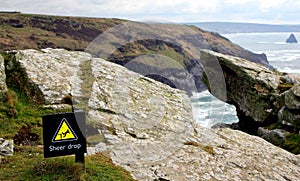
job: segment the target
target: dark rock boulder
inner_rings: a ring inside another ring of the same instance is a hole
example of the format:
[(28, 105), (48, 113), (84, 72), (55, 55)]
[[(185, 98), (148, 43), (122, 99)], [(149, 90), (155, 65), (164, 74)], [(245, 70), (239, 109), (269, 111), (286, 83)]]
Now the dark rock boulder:
[(289, 90), (283, 93), (282, 96), (284, 104), (284, 105), (280, 110), (278, 113), (278, 118), (280, 122), (284, 125), (288, 126), (291, 131), (299, 131), (300, 129), (300, 84), (297, 84), (294, 86)]
[(290, 109), (299, 110), (300, 108), (300, 85), (298, 84), (294, 86), (288, 91), (284, 94), (285, 106)]
[[(204, 81), (210, 90), (215, 89), (220, 89), (217, 87), (211, 87), (209, 83), (215, 80), (208, 80), (206, 74), (210, 71), (220, 71), (215, 69), (215, 67), (210, 67), (211, 60), (216, 59), (218, 60), (223, 72), (227, 90), (223, 90), (226, 92), (227, 100), (224, 100), (224, 98), (220, 98), (220, 95), (214, 95), (217, 97), (227, 102), (236, 106), (240, 120), (244, 120), (246, 119), (251, 120), (255, 123), (262, 124), (266, 121), (273, 119), (275, 109), (271, 102), (269, 101), (274, 94), (278, 94), (277, 88), (279, 84), (280, 76), (275, 74), (264, 66), (240, 58), (209, 51), (204, 51), (201, 57), (201, 61), (205, 64), (206, 70), (204, 78)], [(214, 84), (214, 86), (218, 86), (218, 84)], [(217, 74), (218, 72), (214, 73)]]
[(293, 35), (295, 34), (291, 34), (287, 40), (286, 39), (286, 43), (297, 43), (297, 40), (295, 36)]
[(286, 140), (286, 136), (290, 133), (284, 130), (280, 129), (269, 130), (261, 127), (258, 130), (258, 135), (264, 139), (272, 143), (273, 144), (278, 146), (283, 144)]

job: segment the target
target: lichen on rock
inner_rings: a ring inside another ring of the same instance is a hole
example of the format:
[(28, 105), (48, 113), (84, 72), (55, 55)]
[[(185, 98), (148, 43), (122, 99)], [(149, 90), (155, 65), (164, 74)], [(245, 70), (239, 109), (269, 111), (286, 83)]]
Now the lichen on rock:
[(66, 51), (61, 49), (42, 49), (41, 51), (35, 50), (22, 50), (14, 51), (15, 57), (14, 59), (7, 60), (7, 67), (9, 67), (8, 75), (16, 85), (18, 85), (30, 98), (34, 102), (47, 105), (54, 104), (60, 104), (64, 97), (70, 94), (76, 97), (81, 94), (80, 85), (82, 82), (79, 75), (81, 73), (80, 66), (83, 63), (90, 60), (91, 56), (89, 54), (82, 52), (70, 52), (66, 53)]

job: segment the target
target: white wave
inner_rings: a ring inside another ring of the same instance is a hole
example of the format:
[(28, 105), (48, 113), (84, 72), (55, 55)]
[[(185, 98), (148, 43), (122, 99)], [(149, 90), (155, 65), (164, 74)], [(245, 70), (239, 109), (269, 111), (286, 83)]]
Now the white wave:
[(288, 35), (290, 35), (292, 33), (297, 36), (298, 33), (300, 33), (300, 32), (295, 33), (296, 32), (249, 32), (251, 33), (247, 32), (249, 33), (225, 33), (220, 35), (227, 37), (225, 36), (231, 36), (229, 37), (236, 36), (241, 36), (239, 35), (248, 36), (263, 36), (268, 35), (266, 36), (271, 35), (271, 36), (278, 35), (283, 35), (284, 37), (288, 37)]
[(215, 97), (210, 94), (209, 91), (204, 91), (200, 93), (194, 93), (191, 99), (192, 104), (193, 116), (197, 123), (202, 126), (206, 127), (210, 127), (220, 122), (232, 123), (238, 121), (236, 114), (236, 111), (234, 106), (225, 103), (221, 101)]
[(267, 55), (268, 59), (268, 61), (272, 62), (273, 61), (282, 61), (282, 62), (299, 60), (300, 62), (300, 50), (280, 50), (278, 51), (266, 51), (265, 54)]
[(285, 42), (256, 42), (259, 44), (278, 44), (282, 45), (283, 44), (288, 44)]
[(282, 45), (285, 44), (289, 44), (285, 42), (274, 42), (274, 44), (278, 44)]
[(279, 56), (273, 55), (275, 56), (268, 56), (268, 61), (271, 62), (279, 61), (280, 62), (290, 62), (294, 61), (298, 59), (300, 59), (300, 56), (293, 56), (285, 55)]
[[(268, 51), (264, 51), (266, 52), (281, 53), (300, 53), (300, 49), (299, 50), (293, 49), (283, 49), (281, 50)], [(300, 46), (298, 47), (300, 48)]]
[(288, 67), (286, 67), (282, 69), (279, 69), (279, 71), (289, 73), (300, 73), (300, 69), (292, 69)]

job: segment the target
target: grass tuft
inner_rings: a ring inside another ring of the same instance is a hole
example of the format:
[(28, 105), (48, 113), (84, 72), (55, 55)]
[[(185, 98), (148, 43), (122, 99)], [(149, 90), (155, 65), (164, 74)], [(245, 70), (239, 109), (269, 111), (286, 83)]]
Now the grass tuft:
[(300, 154), (300, 135), (295, 133), (292, 133), (288, 135), (287, 134), (286, 141), (282, 146), (282, 148), (283, 148), (295, 154)]

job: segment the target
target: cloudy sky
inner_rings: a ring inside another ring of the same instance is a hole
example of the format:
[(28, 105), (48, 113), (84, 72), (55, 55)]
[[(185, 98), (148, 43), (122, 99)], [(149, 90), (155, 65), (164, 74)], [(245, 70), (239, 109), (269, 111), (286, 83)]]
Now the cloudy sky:
[(96, 17), (111, 17), (135, 20), (156, 20), (182, 22), (195, 22), (218, 21), (243, 22), (278, 24), (300, 24), (300, 1), (296, 0), (51, 0), (47, 1), (41, 0), (0, 0), (0, 11), (20, 11), (24, 13), (49, 14), (56, 15), (81, 16)]

